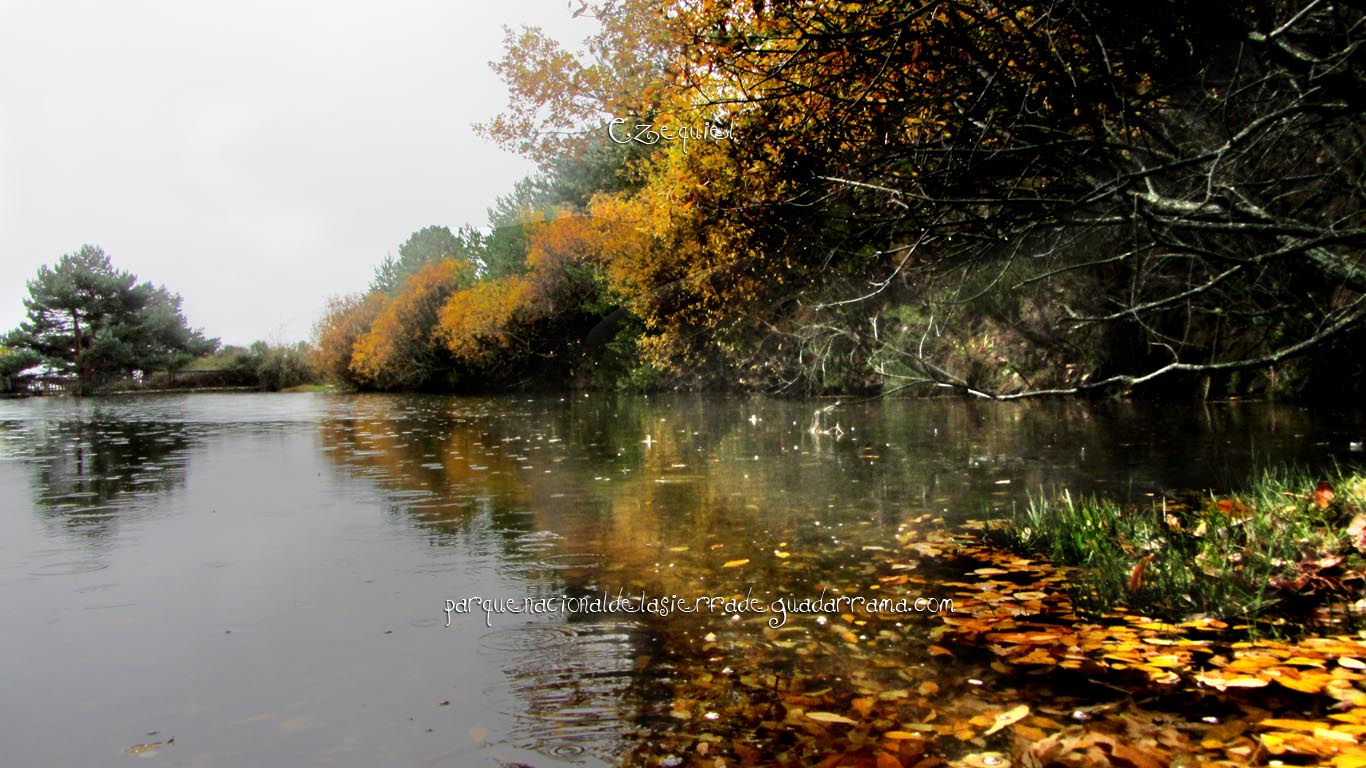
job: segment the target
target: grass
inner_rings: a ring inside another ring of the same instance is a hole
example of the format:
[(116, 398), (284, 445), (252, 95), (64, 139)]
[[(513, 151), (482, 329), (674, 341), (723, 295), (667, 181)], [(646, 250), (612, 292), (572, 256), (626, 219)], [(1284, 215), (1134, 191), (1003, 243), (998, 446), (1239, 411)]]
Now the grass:
[(309, 383), (307, 384), (302, 384), (290, 387), (281, 390), (279, 391), (289, 393), (304, 392), (332, 392), (339, 391), (335, 385), (329, 384)]
[(1147, 614), (1177, 620), (1199, 615), (1250, 620), (1284, 619), (1301, 625), (1321, 618), (1325, 609), (1348, 606), (1366, 594), (1366, 475), (1338, 470), (1324, 480), (1328, 492), (1320, 491), (1320, 479), (1295, 470), (1268, 471), (1240, 494), (1181, 501), (1163, 498), (1146, 507), (1124, 506), (1095, 497), (1075, 499), (1067, 492), (1031, 498), (1026, 507), (992, 526), (992, 539), (1022, 554), (1041, 555), (1071, 570), (1073, 601), (1084, 612), (1103, 613), (1121, 606)]

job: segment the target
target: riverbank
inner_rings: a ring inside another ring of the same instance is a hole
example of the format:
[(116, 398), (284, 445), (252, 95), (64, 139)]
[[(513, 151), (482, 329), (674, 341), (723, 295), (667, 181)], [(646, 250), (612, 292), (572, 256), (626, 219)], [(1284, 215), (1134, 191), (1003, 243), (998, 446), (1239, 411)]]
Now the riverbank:
[(1241, 491), (1217, 497), (1211, 494), (1155, 499), (1149, 504), (1123, 503), (1095, 496), (1074, 498), (1070, 491), (1032, 497), (992, 530), (989, 538), (1019, 554), (1042, 557), (1077, 574), (1072, 597), (1084, 610), (1102, 613), (1119, 606), (1178, 621), (1200, 614), (1254, 623), (1269, 615), (1284, 622), (1317, 622), (1323, 612), (1353, 606), (1366, 592), (1366, 475), (1340, 468), (1322, 475), (1282, 469), (1267, 470)]
[(1366, 642), (1350, 621), (1326, 622), (1300, 632), (1296, 638), (1248, 635), (1251, 626), (1203, 615), (1172, 623), (1120, 607), (1085, 619), (1070, 598), (1076, 576), (1044, 562), (1006, 552), (973, 533), (940, 532), (906, 544), (919, 556), (951, 560), (965, 578), (957, 584), (955, 609), (931, 633), (930, 656), (984, 665), (1003, 703), (954, 728), (935, 726), (925, 735), (953, 749), (1004, 729), (1009, 739), (981, 744), (1010, 753), (1005, 764), (1087, 766), (1255, 765), (1312, 763), (1344, 767), (1366, 765), (1366, 673)]

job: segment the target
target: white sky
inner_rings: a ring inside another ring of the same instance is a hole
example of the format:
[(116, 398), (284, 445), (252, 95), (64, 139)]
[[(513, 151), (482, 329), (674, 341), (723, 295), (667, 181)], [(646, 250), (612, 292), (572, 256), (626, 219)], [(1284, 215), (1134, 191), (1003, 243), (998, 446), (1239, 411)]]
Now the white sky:
[(487, 64), (502, 55), (502, 26), (537, 25), (574, 45), (593, 29), (587, 19), (571, 20), (567, 0), (227, 0), (0, 0), (0, 333), (23, 320), (26, 283), (40, 267), (88, 242), (102, 246), (116, 266), (181, 294), (189, 323), (228, 343), (305, 340), (327, 296), (363, 290), (377, 265), (414, 231), (428, 225), (486, 224), (486, 208), (532, 165), (475, 136), (471, 126), (502, 110), (507, 94)]

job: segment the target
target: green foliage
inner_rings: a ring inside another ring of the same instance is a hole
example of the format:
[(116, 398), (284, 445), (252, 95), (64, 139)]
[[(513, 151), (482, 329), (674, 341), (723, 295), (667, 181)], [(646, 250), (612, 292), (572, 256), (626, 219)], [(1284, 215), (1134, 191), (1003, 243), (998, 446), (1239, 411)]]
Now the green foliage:
[(217, 349), (218, 341), (189, 328), (181, 310), (181, 298), (161, 286), (138, 282), (133, 274), (115, 269), (101, 248), (87, 244), (75, 252), (64, 255), (54, 267), (42, 266), (36, 278), (28, 282), (27, 319), (7, 336), (6, 345), (33, 352), (53, 368), (78, 375), (84, 389), (103, 378), (127, 374), (135, 370), (152, 371), (174, 367)]
[(1097, 614), (1121, 606), (1178, 620), (1196, 614), (1252, 619), (1269, 614), (1303, 621), (1320, 606), (1355, 600), (1366, 591), (1366, 475), (1339, 472), (1321, 485), (1301, 472), (1268, 472), (1243, 493), (1187, 504), (1165, 498), (1146, 507), (1124, 507), (1102, 498), (1075, 499), (1068, 493), (1032, 498), (1026, 508), (992, 529), (993, 536), (1018, 552), (1045, 556), (1058, 565), (1073, 568), (1073, 598), (1079, 607)]
[(263, 341), (254, 342), (249, 351), (260, 388), (270, 391), (275, 391), (318, 382), (318, 377), (310, 364), (311, 348), (302, 342), (291, 345), (270, 345)]
[(246, 347), (233, 345), (225, 346), (213, 354), (197, 359), (185, 368), (190, 371), (230, 371), (232, 381), (252, 382), (262, 390), (276, 391), (319, 382), (321, 377), (313, 365), (316, 354), (311, 345), (302, 342), (294, 344), (273, 344), (263, 341), (257, 341)]
[(18, 349), (7, 347), (0, 347), (0, 377), (10, 377), (42, 363), (42, 356), (30, 349)]
[[(953, 391), (1000, 398), (1069, 393), (1179, 395), (1350, 394), (1366, 384), (1360, 349), (1366, 318), (1363, 177), (1357, 67), (1364, 29), (1357, 10), (1341, 4), (1161, 2), (1123, 12), (1096, 0), (1063, 4), (944, 2), (911, 9), (899, 2), (750, 4), (600, 0), (583, 5), (603, 26), (576, 54), (534, 29), (510, 34), (498, 70), (512, 97), (507, 110), (482, 128), (487, 136), (536, 160), (540, 170), (490, 208), (487, 230), (424, 228), (378, 268), (371, 296), (347, 312), (328, 310), (329, 343), (319, 345), (333, 379), (382, 388), (432, 387), (451, 380), (601, 386), (605, 361), (586, 356), (584, 332), (621, 306), (641, 324), (633, 359), (678, 384), (797, 391)], [(708, 126), (725, 137), (613, 142), (603, 124), (614, 117), (667, 129)], [(471, 282), (404, 297), (408, 278), (451, 258), (474, 266)], [(547, 221), (567, 216), (588, 218), (577, 233), (567, 225), (545, 259)], [(438, 310), (452, 356), (432, 344)]]
[(427, 264), (451, 259), (478, 264), (480, 253), (484, 246), (484, 235), (470, 226), (461, 227), (454, 235), (447, 227), (433, 225), (414, 232), (399, 248), (398, 258), (388, 257), (377, 267), (370, 291), (393, 295), (397, 293), (405, 280)]

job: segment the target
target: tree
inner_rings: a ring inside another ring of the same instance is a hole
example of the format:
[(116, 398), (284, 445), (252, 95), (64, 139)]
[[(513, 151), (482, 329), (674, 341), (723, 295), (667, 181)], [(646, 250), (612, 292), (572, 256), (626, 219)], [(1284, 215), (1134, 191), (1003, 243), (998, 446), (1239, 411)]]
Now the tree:
[(468, 226), (461, 227), (454, 235), (448, 227), (432, 225), (415, 232), (400, 246), (397, 259), (391, 256), (386, 258), (376, 270), (375, 278), (371, 286), (371, 291), (395, 295), (406, 280), (427, 264), (452, 259), (475, 263), (484, 237), (478, 230)]
[(138, 282), (133, 274), (115, 269), (106, 254), (97, 246), (87, 245), (62, 257), (54, 267), (42, 266), (35, 279), (28, 282), (27, 319), (6, 337), (5, 345), (33, 352), (53, 368), (78, 375), (82, 391), (87, 391), (106, 377), (167, 368), (215, 351), (218, 339), (206, 339), (199, 329), (190, 329), (181, 311), (181, 298), (161, 286)]
[(743, 243), (770, 263), (818, 265), (819, 280), (790, 280), (764, 304), (774, 336), (793, 364), (778, 380), (818, 389), (831, 363), (863, 368), (891, 386), (918, 384), (1000, 397), (1212, 382), (1233, 388), (1235, 376), (1257, 373), (1274, 382), (1287, 365), (1329, 367), (1362, 385), (1359, 340), (1366, 335), (1366, 166), (1363, 162), (1363, 18), (1359, 3), (1277, 0), (1190, 4), (1165, 0), (1132, 12), (1095, 0), (1046, 4), (961, 0), (916, 4), (877, 0), (865, 3), (682, 4), (676, 17), (693, 31), (689, 57), (680, 61), (675, 81), (731, 117), (737, 141), (726, 144), (738, 167), (785, 193), (732, 208), (731, 222), (748, 226)]
[(329, 298), (324, 314), (314, 327), (315, 346), (313, 366), (328, 381), (351, 387), (361, 386), (364, 382), (350, 368), (357, 340), (367, 335), (376, 318), (384, 308), (387, 297), (379, 292)]
[(402, 282), (395, 296), (386, 301), (366, 332), (355, 340), (350, 363), (351, 373), (368, 386), (381, 389), (414, 389), (433, 385), (441, 374), (451, 369), (449, 355), (435, 335), (438, 313), (448, 297), (469, 285), (473, 280), (475, 268), (468, 260), (446, 259), (426, 264)]

